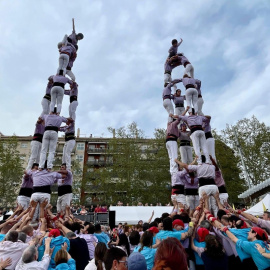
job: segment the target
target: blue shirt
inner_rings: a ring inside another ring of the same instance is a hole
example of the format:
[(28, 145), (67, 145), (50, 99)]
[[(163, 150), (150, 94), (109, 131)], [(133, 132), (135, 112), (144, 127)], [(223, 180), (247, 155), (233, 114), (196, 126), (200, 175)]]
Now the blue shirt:
[[(258, 269), (259, 270), (263, 270), (269, 267), (270, 267), (270, 260), (262, 256), (257, 249), (255, 245), (258, 244), (259, 244), (264, 248), (266, 247), (265, 243), (261, 240), (249, 241), (238, 240), (236, 243), (236, 245), (251, 256)], [(266, 253), (270, 253), (270, 250), (269, 252), (266, 248)]]
[(6, 235), (7, 234), (0, 234), (0, 242), (3, 241)]
[[(204, 265), (204, 263), (202, 259), (196, 251), (193, 251), (195, 256), (196, 265)], [(199, 248), (204, 248), (206, 247), (206, 243), (204, 242), (198, 242), (195, 238), (194, 241), (194, 245)]]
[[(70, 242), (68, 238), (61, 236), (57, 236), (59, 237), (56, 237), (51, 240), (50, 247), (51, 248), (55, 247), (51, 256), (50, 264), (48, 269), (56, 268), (55, 267), (55, 263), (54, 258), (57, 251), (61, 249), (63, 244), (66, 242), (67, 244), (67, 251), (69, 251), (70, 247)], [(38, 261), (41, 261), (44, 254), (45, 248), (45, 239), (48, 237), (45, 237), (42, 242), (42, 244), (38, 249)]]
[(97, 238), (99, 243), (100, 242), (105, 243), (108, 249), (107, 243), (111, 240), (110, 239), (109, 237), (106, 233), (102, 232), (100, 233), (94, 233), (94, 234)]
[[(147, 270), (151, 270), (153, 268), (155, 255), (156, 253), (156, 249), (151, 248), (147, 247), (143, 247), (143, 248), (140, 252), (145, 258), (147, 266)], [(135, 247), (135, 248), (133, 252), (139, 252), (140, 246), (139, 246)]]
[(75, 260), (71, 258), (72, 259), (69, 259), (67, 263), (62, 263), (57, 265), (55, 269), (58, 270), (76, 270), (76, 265)]
[[(233, 234), (239, 239), (245, 241), (247, 241), (248, 233), (250, 230), (250, 228), (241, 229), (237, 229), (233, 228), (228, 230)], [(241, 261), (243, 261), (243, 260), (251, 257), (251, 256), (238, 246), (236, 244), (236, 250)], [(226, 233), (225, 235), (227, 236)]]
[(156, 239), (160, 239), (161, 240), (169, 238), (167, 237), (172, 237), (176, 238), (180, 241), (181, 240), (181, 236), (183, 231), (172, 231), (162, 230), (160, 231), (159, 231), (153, 239), (153, 246), (156, 242)]

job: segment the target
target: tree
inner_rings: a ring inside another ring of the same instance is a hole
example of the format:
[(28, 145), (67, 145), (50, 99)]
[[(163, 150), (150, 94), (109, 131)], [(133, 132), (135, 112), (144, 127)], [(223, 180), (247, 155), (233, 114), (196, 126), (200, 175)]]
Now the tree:
[[(89, 174), (94, 176), (92, 182), (92, 189), (97, 190), (104, 194), (103, 200), (114, 204), (119, 200), (131, 204), (140, 201), (144, 203), (168, 202), (169, 195), (168, 186), (170, 179), (168, 171), (168, 161), (164, 139), (145, 139), (143, 131), (138, 128), (137, 124), (134, 122), (126, 127), (122, 127), (118, 129), (108, 128), (111, 133), (115, 135), (108, 141), (106, 155), (106, 166), (95, 171)], [(164, 149), (165, 155), (166, 163), (160, 164), (164, 158)]]
[(0, 187), (1, 185), (0, 192), (0, 206), (5, 207), (10, 205), (14, 206), (23, 174), (23, 164), (20, 153), (17, 149), (18, 145), (18, 142), (15, 136), (7, 139), (0, 138)]
[(217, 161), (222, 173), (226, 186), (229, 196), (229, 201), (234, 203), (239, 202), (238, 195), (244, 191), (247, 187), (245, 182), (241, 176), (241, 170), (238, 166), (239, 162), (239, 157), (236, 155), (234, 150), (224, 143), (223, 137), (213, 132), (215, 139), (215, 149)]
[[(238, 121), (236, 125), (232, 126), (227, 125), (226, 129), (222, 131), (223, 139), (226, 144), (231, 146), (239, 158), (238, 146), (241, 148), (244, 162), (246, 166), (248, 175), (251, 181), (251, 185), (256, 185), (270, 177), (270, 150), (269, 146), (270, 142), (270, 127), (267, 127), (262, 121), (262, 123), (254, 116), (250, 119), (245, 118)], [(239, 143), (239, 146), (237, 144), (234, 131), (236, 131)], [(238, 164), (243, 173), (243, 168), (242, 164), (239, 161)]]

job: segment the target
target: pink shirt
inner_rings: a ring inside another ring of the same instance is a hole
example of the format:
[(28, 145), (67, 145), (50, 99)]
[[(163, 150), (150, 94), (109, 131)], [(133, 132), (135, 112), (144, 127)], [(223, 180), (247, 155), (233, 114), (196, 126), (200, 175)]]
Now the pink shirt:
[(180, 120), (178, 117), (178, 119), (172, 122), (169, 122), (167, 125), (167, 135), (174, 135), (178, 138), (180, 136), (178, 126), (179, 122), (180, 124)]
[(221, 171), (219, 170), (220, 171), (215, 171), (215, 182), (218, 187), (225, 185), (225, 182), (222, 175)]

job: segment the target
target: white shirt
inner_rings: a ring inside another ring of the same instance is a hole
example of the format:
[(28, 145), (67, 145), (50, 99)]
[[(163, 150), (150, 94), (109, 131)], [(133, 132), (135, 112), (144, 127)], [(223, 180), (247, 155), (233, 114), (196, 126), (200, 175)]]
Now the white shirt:
[[(97, 266), (95, 264), (95, 259), (92, 259), (85, 268), (85, 270), (97, 270)], [(105, 270), (105, 266), (103, 262), (102, 261), (103, 270)]]
[(50, 256), (47, 254), (45, 254), (40, 262), (36, 261), (34, 261), (30, 263), (23, 263), (21, 259), (14, 270), (36, 270), (34, 269), (41, 270), (47, 270), (49, 266), (50, 262)]
[(208, 178), (215, 179), (215, 166), (209, 164), (203, 163), (200, 165), (189, 165), (188, 168), (189, 171), (193, 171), (197, 172), (197, 177), (200, 178)]
[(10, 257), (12, 259), (12, 263), (11, 265), (6, 267), (6, 269), (15, 269), (16, 266), (18, 262), (22, 256), (23, 251), (28, 247), (29, 247), (29, 245), (22, 242), (16, 242), (6, 241), (2, 241), (4, 242), (0, 242), (0, 258), (4, 260), (5, 260)]

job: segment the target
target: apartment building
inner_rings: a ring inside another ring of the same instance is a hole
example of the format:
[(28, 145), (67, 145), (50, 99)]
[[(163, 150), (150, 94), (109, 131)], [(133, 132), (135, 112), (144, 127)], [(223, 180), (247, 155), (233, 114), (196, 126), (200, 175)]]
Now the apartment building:
[[(109, 166), (113, 164), (113, 157), (108, 155), (107, 150), (109, 142), (111, 138), (93, 137), (91, 134), (89, 137), (83, 136), (85, 137), (80, 136), (80, 131), (78, 128), (76, 136), (76, 144), (73, 150), (72, 155), (73, 173), (74, 177), (73, 188), (74, 200), (78, 202), (83, 199), (87, 205), (94, 203), (98, 203), (105, 191), (99, 189), (97, 185), (94, 185), (92, 180), (96, 180), (98, 170), (103, 167)], [(18, 142), (18, 146), (17, 148), (20, 153), (24, 168), (26, 168), (31, 152), (31, 146), (32, 136), (16, 136)], [(64, 144), (65, 143), (64, 136), (59, 136), (55, 155), (54, 170), (60, 167), (62, 160), (62, 156)], [(140, 144), (142, 156), (150, 140), (148, 139), (140, 139), (136, 141)], [(57, 185), (52, 188), (52, 204), (56, 204), (57, 194)], [(10, 138), (10, 136), (6, 136), (0, 133), (0, 140), (6, 140)], [(86, 183), (82, 184), (83, 177), (86, 177)]]

